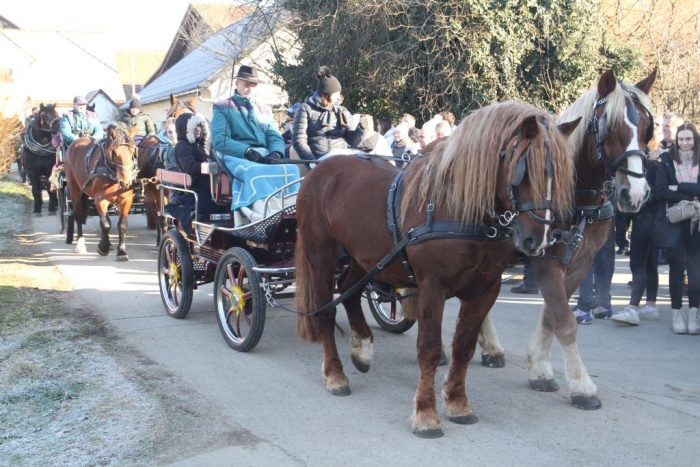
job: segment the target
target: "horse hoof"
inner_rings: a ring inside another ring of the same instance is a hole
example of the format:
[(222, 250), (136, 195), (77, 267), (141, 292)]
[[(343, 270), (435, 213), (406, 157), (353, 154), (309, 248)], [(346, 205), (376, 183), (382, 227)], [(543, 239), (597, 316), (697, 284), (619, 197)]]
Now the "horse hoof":
[(361, 361), (355, 356), (353, 355), (351, 358), (351, 360), (356, 369), (362, 373), (366, 373), (369, 371), (370, 367), (370, 363)]
[(34, 212), (33, 215), (33, 217), (42, 217), (42, 213), (40, 212)]
[(488, 354), (482, 354), (482, 365), (487, 367), (494, 368), (501, 368), (505, 367), (505, 358), (503, 354), (492, 355)]
[(444, 435), (443, 431), (439, 427), (437, 428), (422, 430), (417, 430), (413, 432), (417, 437), (425, 439), (434, 439), (443, 437)]
[(116, 259), (119, 262), (124, 262), (129, 260), (127, 255), (125, 254), (123, 255), (118, 255)]
[(598, 409), (602, 407), (602, 403), (599, 398), (595, 395), (590, 396), (578, 395), (572, 395), (572, 405), (578, 409), (587, 410), (594, 410)]
[(337, 388), (329, 389), (329, 391), (333, 396), (337, 396), (341, 397), (348, 396), (352, 393), (349, 386), (343, 386)]
[(536, 391), (549, 392), (554, 392), (558, 390), (559, 386), (555, 379), (539, 379), (537, 380), (529, 380), (530, 388)]
[(107, 256), (109, 254), (109, 250), (105, 251), (101, 250), (98, 246), (97, 251), (97, 253), (101, 256)]
[(472, 425), (477, 423), (478, 421), (478, 417), (473, 414), (469, 414), (471, 415), (462, 416), (448, 417), (448, 419), (454, 423), (462, 425)]

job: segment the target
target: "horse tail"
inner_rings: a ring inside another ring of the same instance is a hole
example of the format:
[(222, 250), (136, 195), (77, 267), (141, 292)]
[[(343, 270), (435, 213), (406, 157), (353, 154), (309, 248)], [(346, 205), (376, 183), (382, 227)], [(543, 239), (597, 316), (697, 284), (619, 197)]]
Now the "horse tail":
[(407, 319), (413, 320), (417, 320), (418, 316), (418, 296), (417, 289), (404, 289), (400, 292), (405, 295), (410, 295), (401, 301), (402, 311), (402, 315)]
[(318, 323), (318, 318), (314, 315), (308, 315), (303, 313), (310, 313), (315, 311), (315, 296), (313, 288), (312, 268), (307, 259), (301, 233), (298, 232), (295, 250), (295, 264), (296, 286), (295, 301), (298, 312), (296, 325), (298, 335), (303, 339), (312, 342), (320, 342), (321, 334)]

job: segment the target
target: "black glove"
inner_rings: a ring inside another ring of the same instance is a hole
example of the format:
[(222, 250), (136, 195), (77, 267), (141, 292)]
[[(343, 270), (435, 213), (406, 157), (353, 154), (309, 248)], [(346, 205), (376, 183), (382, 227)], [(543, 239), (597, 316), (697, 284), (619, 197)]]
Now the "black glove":
[(244, 154), (244, 157), (250, 161), (258, 163), (263, 163), (264, 157), (264, 156), (257, 151), (251, 148), (248, 148)]
[(272, 161), (276, 161), (281, 160), (283, 159), (283, 155), (279, 152), (275, 151), (275, 152), (270, 153), (267, 158)]

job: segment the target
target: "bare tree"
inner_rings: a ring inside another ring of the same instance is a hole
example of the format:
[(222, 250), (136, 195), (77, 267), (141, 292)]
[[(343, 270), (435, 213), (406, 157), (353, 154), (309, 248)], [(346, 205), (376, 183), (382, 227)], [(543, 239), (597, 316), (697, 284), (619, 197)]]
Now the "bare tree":
[(681, 113), (687, 118), (696, 121), (700, 118), (700, 108), (697, 103), (700, 96), (700, 3), (696, 0), (603, 0), (603, 8), (606, 16), (611, 19), (609, 29), (621, 41), (638, 45), (643, 60), (649, 68), (658, 67), (659, 77), (653, 91), (653, 99), (658, 111), (665, 111)]

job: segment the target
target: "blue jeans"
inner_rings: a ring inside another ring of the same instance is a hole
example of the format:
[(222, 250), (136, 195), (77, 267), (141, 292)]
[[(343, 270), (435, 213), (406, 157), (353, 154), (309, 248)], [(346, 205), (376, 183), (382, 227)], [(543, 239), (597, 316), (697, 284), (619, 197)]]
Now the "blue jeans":
[[(615, 237), (612, 233), (600, 250), (594, 257), (592, 266), (588, 273), (579, 287), (579, 295), (576, 308), (587, 311), (599, 306), (609, 309), (611, 308), (611, 295), (610, 293), (611, 283), (614, 271), (615, 257)], [(595, 295), (593, 290), (595, 282)]]

